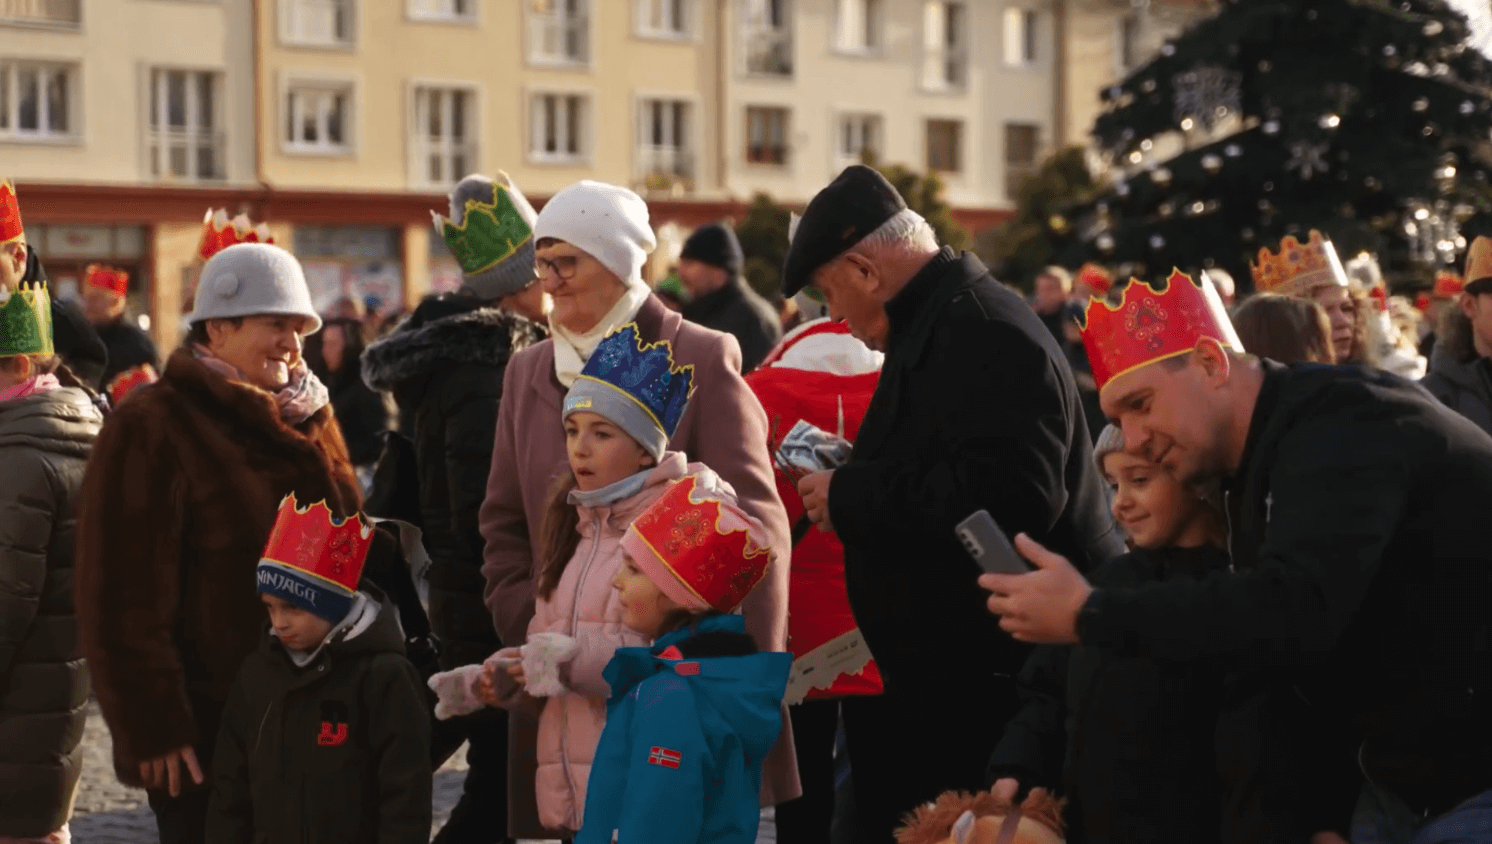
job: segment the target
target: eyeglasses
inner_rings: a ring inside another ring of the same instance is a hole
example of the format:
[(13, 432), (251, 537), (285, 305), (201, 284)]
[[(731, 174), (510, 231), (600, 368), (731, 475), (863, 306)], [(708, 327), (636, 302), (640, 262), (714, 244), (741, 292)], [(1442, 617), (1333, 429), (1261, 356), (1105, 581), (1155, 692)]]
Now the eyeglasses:
[(572, 279), (576, 273), (578, 256), (572, 255), (563, 255), (552, 260), (548, 259), (537, 258), (535, 262), (536, 273), (541, 277), (548, 273), (562, 280)]

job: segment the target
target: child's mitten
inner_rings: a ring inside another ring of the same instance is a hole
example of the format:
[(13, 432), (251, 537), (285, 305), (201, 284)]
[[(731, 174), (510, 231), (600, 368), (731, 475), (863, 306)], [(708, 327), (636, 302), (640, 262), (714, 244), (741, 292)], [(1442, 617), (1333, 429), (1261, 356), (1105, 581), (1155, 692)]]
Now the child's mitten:
[(564, 693), (566, 689), (560, 677), (560, 666), (574, 659), (578, 650), (577, 642), (571, 637), (556, 632), (543, 632), (532, 635), (521, 649), (526, 691), (533, 697), (553, 697)]
[(428, 686), (439, 696), (434, 712), (435, 716), (439, 721), (476, 712), (487, 705), (476, 695), (476, 686), (482, 675), (485, 666), (478, 664), (459, 667), (450, 671), (435, 674), (428, 680)]

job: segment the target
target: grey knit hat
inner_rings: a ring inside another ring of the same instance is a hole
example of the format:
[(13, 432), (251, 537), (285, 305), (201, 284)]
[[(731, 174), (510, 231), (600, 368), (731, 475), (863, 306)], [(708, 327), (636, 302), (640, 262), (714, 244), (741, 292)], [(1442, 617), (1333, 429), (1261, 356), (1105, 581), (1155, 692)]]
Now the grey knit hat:
[(307, 335), (320, 330), (322, 322), (313, 305), (301, 265), (289, 252), (275, 245), (260, 243), (240, 243), (223, 249), (211, 257), (203, 267), (195, 295), (194, 310), (185, 318), (189, 325), (209, 319), (220, 319), (261, 315), (292, 315), (308, 317), (313, 325)]
[(469, 175), (460, 181), (449, 196), (449, 220), (432, 213), (437, 234), (442, 237), (463, 271), (463, 289), (484, 301), (496, 300), (523, 290), (536, 280), (533, 231), (537, 216), (527, 199), (503, 171), (494, 179), (481, 175)]
[(1094, 460), (1101, 477), (1104, 476), (1104, 460), (1110, 454), (1123, 451), (1125, 447), (1122, 430), (1114, 425), (1108, 424), (1100, 434), (1093, 450)]

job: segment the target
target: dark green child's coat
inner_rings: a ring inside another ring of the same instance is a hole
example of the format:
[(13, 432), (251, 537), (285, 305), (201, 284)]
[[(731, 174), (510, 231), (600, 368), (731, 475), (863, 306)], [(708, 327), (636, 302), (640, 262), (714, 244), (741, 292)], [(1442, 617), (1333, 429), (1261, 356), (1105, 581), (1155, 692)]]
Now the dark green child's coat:
[(377, 619), (362, 633), (337, 634), (305, 668), (296, 667), (278, 641), (267, 633), (258, 651), (246, 660), (227, 702), (213, 765), (213, 790), (206, 837), (215, 844), (399, 844), (429, 841), (431, 821), (430, 727), (423, 683), (404, 655), (403, 637), (391, 604), (365, 585), (365, 590), (380, 602)]

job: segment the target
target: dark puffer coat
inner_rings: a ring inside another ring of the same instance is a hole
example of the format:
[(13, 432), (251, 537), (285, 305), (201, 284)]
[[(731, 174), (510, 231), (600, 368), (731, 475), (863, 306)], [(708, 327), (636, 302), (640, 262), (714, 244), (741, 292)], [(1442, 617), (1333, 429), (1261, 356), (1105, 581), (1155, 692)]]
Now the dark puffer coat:
[(0, 837), (42, 837), (66, 823), (81, 769), (81, 738), (89, 683), (79, 644), (73, 601), (74, 510), (87, 459), (103, 420), (89, 396), (81, 389), (69, 387), (0, 404), (0, 537)]
[(363, 375), (374, 389), (392, 391), (402, 412), (412, 415), (424, 543), (429, 558), (429, 607), (433, 629), (443, 641), (441, 663), (446, 669), (482, 661), (501, 645), (483, 598), (483, 540), (478, 527), (478, 512), (485, 496), (506, 364), (513, 353), (545, 337), (543, 326), (464, 297), (428, 298), (396, 332), (369, 347), (363, 356)]

